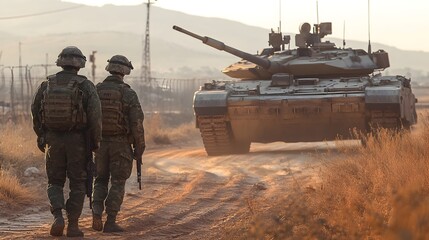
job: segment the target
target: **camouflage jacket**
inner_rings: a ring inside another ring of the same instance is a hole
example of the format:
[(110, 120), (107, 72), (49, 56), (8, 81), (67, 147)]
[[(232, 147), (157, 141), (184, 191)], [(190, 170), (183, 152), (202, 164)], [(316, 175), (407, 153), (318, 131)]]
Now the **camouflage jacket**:
[(107, 86), (105, 85), (113, 85), (112, 88), (121, 88), (114, 85), (122, 85), (123, 93), (122, 99), (122, 103), (128, 108), (127, 115), (129, 134), (128, 138), (130, 143), (132, 144), (136, 155), (140, 155), (143, 153), (145, 146), (145, 140), (143, 123), (144, 119), (144, 114), (141, 107), (138, 97), (136, 93), (129, 85), (124, 83), (124, 82), (119, 76), (111, 75), (106, 78), (102, 83), (97, 84), (97, 89), (102, 88)]
[[(83, 106), (86, 113), (87, 119), (87, 126), (86, 130), (90, 132), (89, 133), (92, 149), (96, 148), (99, 144), (101, 140), (101, 104), (95, 88), (94, 84), (83, 76), (77, 75), (77, 73), (72, 71), (63, 70), (63, 71), (57, 73), (56, 76), (62, 79), (71, 79), (78, 76), (85, 80), (77, 86), (83, 93)], [(46, 81), (42, 82), (37, 91), (33, 100), (31, 108), (33, 123), (33, 128), (38, 137), (42, 137), (48, 130), (43, 127), (42, 120), (41, 112), (43, 96), (44, 92), (47, 88), (50, 77)]]

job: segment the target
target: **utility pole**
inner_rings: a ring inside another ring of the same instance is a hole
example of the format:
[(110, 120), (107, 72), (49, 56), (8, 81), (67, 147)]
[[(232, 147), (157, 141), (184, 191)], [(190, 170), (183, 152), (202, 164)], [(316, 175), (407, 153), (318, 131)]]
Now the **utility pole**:
[(150, 84), (151, 78), (151, 71), (150, 50), (150, 6), (155, 3), (150, 0), (146, 0), (149, 2), (145, 3), (147, 6), (147, 15), (146, 24), (145, 35), (143, 43), (142, 65), (141, 68), (141, 79), (145, 82)]
[(92, 77), (94, 84), (95, 82), (95, 71), (96, 67), (95, 62), (95, 53), (96, 55), (97, 51), (92, 51), (92, 54), (90, 54), (90, 61), (92, 64), (91, 69), (92, 67)]

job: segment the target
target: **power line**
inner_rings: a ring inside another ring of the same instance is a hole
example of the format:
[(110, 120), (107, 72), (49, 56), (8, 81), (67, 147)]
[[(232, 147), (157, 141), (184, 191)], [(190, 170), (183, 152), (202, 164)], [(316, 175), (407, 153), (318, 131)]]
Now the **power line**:
[(0, 17), (0, 20), (7, 20), (23, 18), (38, 16), (50, 14), (66, 11), (75, 9), (79, 8), (84, 7), (84, 5), (81, 5), (77, 6), (67, 8), (61, 9), (60, 9), (49, 11), (37, 13), (24, 15), (15, 16), (7, 17)]

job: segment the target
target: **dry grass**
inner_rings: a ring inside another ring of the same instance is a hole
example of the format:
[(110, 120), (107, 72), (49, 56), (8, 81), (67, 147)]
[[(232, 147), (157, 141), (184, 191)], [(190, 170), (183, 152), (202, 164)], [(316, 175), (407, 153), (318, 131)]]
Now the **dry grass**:
[(178, 144), (190, 142), (195, 140), (199, 138), (199, 131), (195, 127), (195, 123), (188, 123), (175, 127), (167, 126), (164, 122), (160, 114), (155, 114), (149, 117), (144, 120), (146, 140), (149, 144), (165, 145), (166, 144)]
[(268, 214), (262, 213), (255, 216), (247, 238), (252, 239), (429, 239), (429, 122), (425, 120), (417, 129), (411, 133), (398, 134), (384, 130), (380, 130), (376, 137), (370, 136), (366, 147), (353, 147), (339, 146), (341, 154), (333, 160), (331, 155), (322, 160), (323, 164), (320, 172), (321, 184), (318, 188), (311, 191), (304, 189), (291, 189), (292, 194), (274, 203)]
[(5, 171), (0, 171), (0, 208), (5, 207), (9, 208), (12, 206), (16, 206), (18, 205), (31, 203), (34, 199), (34, 194), (27, 188), (22, 186), (17, 177), (12, 175)]
[(19, 124), (10, 124), (0, 125), (0, 134), (1, 138), (0, 145), (0, 169), (11, 171), (14, 171), (18, 176), (22, 169), (22, 168), (30, 166), (39, 166), (43, 164), (41, 160), (43, 157), (42, 153), (38, 150), (36, 143), (36, 136), (33, 131), (30, 122), (24, 122)]
[(318, 216), (328, 220), (328, 225), (342, 231), (344, 236), (371, 237), (381, 238), (404, 237), (408, 236), (412, 239), (427, 239), (429, 226), (429, 127), (426, 121), (418, 132), (399, 134), (381, 129), (376, 137), (372, 136), (368, 138), (368, 144), (366, 148), (357, 148), (335, 161), (326, 161), (325, 167), (321, 174), (323, 181), (322, 189), (315, 194), (316, 198), (312, 198), (310, 202), (314, 208), (319, 208)]
[(21, 204), (30, 203), (35, 199), (29, 188), (23, 186), (19, 180), (23, 176), (24, 170), (28, 167), (38, 167), (40, 170), (44, 163), (43, 160), (43, 156), (38, 149), (36, 145), (36, 137), (29, 122), (24, 122), (20, 124), (6, 124), (0, 126), (0, 134), (1, 138), (0, 145), (0, 204), (1, 202), (0, 208), (5, 207), (16, 206)]

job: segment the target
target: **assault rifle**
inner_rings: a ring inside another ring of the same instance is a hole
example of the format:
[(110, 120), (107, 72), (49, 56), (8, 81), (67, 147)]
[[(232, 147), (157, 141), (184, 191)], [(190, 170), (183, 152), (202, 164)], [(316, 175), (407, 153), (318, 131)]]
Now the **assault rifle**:
[(92, 208), (92, 197), (93, 185), (93, 181), (95, 170), (95, 165), (93, 159), (93, 155), (91, 146), (91, 142), (90, 137), (88, 132), (86, 135), (86, 158), (87, 162), (86, 169), (87, 174), (86, 185), (86, 194), (89, 199), (89, 206), (91, 210)]
[(137, 179), (139, 186), (139, 190), (141, 190), (141, 181), (142, 183), (141, 176), (141, 171), (142, 161), (142, 157), (141, 154), (138, 158), (137, 156), (136, 163), (137, 175)]

